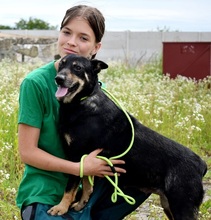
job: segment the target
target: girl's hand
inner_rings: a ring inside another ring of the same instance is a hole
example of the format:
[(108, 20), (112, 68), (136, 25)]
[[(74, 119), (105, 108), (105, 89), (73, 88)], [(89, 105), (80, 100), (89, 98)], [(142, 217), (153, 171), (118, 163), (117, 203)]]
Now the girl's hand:
[[(103, 150), (101, 149), (97, 149), (92, 152), (84, 158), (83, 167), (83, 175), (88, 176), (93, 176), (104, 177), (104, 175), (113, 176), (114, 176), (114, 174), (111, 169), (107, 162), (102, 159), (97, 158), (97, 155)], [(121, 173), (126, 173), (126, 170), (122, 168), (118, 167), (115, 166), (115, 169), (119, 176), (120, 174)], [(121, 164), (125, 164), (126, 163), (122, 160), (111, 160), (112, 164), (115, 165)]]

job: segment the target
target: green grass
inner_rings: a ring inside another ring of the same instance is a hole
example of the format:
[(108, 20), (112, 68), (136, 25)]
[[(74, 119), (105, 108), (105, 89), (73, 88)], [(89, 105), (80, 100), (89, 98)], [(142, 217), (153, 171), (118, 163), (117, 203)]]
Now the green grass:
[[(198, 82), (180, 76), (173, 80), (168, 77), (162, 75), (161, 61), (159, 60), (141, 67), (131, 68), (123, 64), (110, 63), (109, 69), (98, 74), (100, 79), (106, 83), (108, 90), (122, 103), (126, 110), (130, 112), (144, 124), (166, 136), (179, 142), (187, 146), (204, 158), (210, 169), (211, 163), (211, 137), (210, 133), (211, 121), (211, 77)], [(15, 197), (22, 174), (23, 170), (23, 165), (20, 161), (17, 148), (17, 122), (18, 102), (19, 86), (24, 76), (33, 69), (42, 64), (23, 64), (5, 60), (0, 63), (0, 103), (1, 107), (0, 112), (0, 207), (0, 219), (10, 220), (15, 219), (20, 220), (19, 211), (15, 204)], [(207, 219), (211, 218), (211, 191), (209, 187), (206, 194), (210, 196), (202, 205), (200, 211), (200, 219)], [(157, 196), (150, 197), (150, 214), (149, 219), (156, 219), (157, 214), (161, 212)], [(209, 170), (204, 179), (205, 182), (211, 183), (211, 173)], [(134, 213), (126, 219), (138, 219)]]

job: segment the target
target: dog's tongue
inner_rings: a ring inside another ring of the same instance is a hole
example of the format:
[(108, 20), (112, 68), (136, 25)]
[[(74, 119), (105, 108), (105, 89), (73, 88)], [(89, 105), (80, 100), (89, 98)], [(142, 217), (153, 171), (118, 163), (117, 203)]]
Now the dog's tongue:
[(66, 95), (68, 91), (68, 88), (63, 87), (59, 86), (57, 90), (55, 95), (57, 98), (62, 97)]

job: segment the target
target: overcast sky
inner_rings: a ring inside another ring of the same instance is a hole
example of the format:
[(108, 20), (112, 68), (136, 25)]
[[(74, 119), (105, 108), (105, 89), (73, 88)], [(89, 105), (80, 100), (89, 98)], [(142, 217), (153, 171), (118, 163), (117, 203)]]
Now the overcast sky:
[(46, 21), (51, 25), (59, 27), (66, 10), (73, 5), (82, 4), (90, 5), (98, 8), (102, 12), (106, 19), (106, 31), (122, 31), (126, 30), (137, 31), (155, 31), (159, 30), (184, 31), (211, 32), (211, 0), (87, 0), (89, 1), (66, 0), (2, 0), (0, 4), (0, 25), (14, 26), (16, 22), (20, 21), (22, 19), (28, 20), (29, 17), (36, 18)]

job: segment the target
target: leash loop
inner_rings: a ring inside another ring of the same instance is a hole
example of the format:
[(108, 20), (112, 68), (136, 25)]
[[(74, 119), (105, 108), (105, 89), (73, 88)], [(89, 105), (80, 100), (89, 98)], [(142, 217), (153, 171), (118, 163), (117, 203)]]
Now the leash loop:
[[(117, 200), (117, 196), (122, 196), (125, 200), (127, 202), (132, 205), (135, 204), (135, 199), (132, 197), (124, 194), (124, 193), (118, 186), (118, 175), (116, 171), (115, 171), (114, 176), (115, 180), (114, 182), (108, 175), (104, 175), (107, 179), (114, 187), (114, 191), (112, 195), (111, 196), (111, 200), (114, 204)], [(80, 163), (80, 176), (82, 179), (83, 175), (83, 164), (84, 158), (88, 155), (86, 154), (82, 156)], [(114, 166), (113, 165), (111, 161), (107, 158), (103, 156), (97, 156), (97, 158), (101, 159), (106, 161), (110, 167), (111, 167), (115, 170)], [(94, 184), (92, 176), (88, 176), (89, 181), (92, 186), (94, 186)]]
[(83, 170), (84, 164), (84, 160), (87, 155), (88, 154), (86, 154), (82, 156), (80, 162), (80, 178), (84, 177), (83, 176)]

